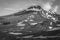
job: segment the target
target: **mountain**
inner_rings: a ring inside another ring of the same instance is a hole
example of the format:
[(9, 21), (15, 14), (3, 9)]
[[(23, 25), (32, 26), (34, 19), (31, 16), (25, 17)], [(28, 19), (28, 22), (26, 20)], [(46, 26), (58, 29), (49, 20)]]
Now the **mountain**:
[(31, 6), (26, 9), (34, 9), (32, 8), (38, 9), (42, 9), (41, 6), (37, 5), (33, 6)]

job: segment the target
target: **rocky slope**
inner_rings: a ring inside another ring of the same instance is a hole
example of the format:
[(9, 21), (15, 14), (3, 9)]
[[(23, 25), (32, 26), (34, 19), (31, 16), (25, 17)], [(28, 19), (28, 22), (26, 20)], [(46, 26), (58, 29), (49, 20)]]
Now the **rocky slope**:
[[(58, 24), (56, 22), (57, 19), (58, 19), (58, 16), (56, 16), (56, 14), (55, 15), (56, 20), (53, 19), (54, 17), (53, 14), (51, 14), (51, 12), (48, 14), (53, 16), (49, 16), (47, 15), (47, 11), (42, 9), (38, 4), (37, 6), (32, 6), (22, 11), (18, 12), (12, 15), (9, 15), (9, 16), (3, 16), (3, 17), (1, 17), (2, 18), (2, 20), (0, 20), (0, 22), (1, 24), (0, 24), (0, 30), (1, 32), (7, 32), (8, 34), (12, 34), (12, 35), (20, 35), (20, 36), (23, 36), (23, 35), (33, 35), (33, 34), (36, 35), (37, 34), (37, 35), (41, 35), (42, 34), (43, 35), (44, 34), (43, 32), (45, 32), (45, 33), (50, 33), (46, 31), (53, 31), (53, 30), (56, 30), (54, 28), (57, 28), (56, 25)], [(60, 27), (58, 26), (58, 27)], [(37, 33), (38, 33), (38, 34)], [(42, 33), (43, 33), (43, 34)]]

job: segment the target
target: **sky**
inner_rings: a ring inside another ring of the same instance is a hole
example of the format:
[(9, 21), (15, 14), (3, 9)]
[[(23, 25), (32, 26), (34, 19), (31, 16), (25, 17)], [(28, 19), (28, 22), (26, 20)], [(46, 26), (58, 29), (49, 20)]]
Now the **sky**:
[(48, 2), (52, 3), (52, 6), (56, 6), (55, 5), (59, 6), (58, 12), (59, 14), (60, 6), (60, 0), (0, 0), (0, 16), (2, 16), (12, 14), (21, 10), (25, 9), (30, 6), (33, 5), (38, 4), (42, 6), (44, 4)]

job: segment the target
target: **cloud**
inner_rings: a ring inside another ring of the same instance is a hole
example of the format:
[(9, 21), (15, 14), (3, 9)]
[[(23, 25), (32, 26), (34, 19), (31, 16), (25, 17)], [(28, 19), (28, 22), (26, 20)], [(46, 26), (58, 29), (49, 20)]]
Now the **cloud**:
[(48, 2), (45, 4), (43, 4), (43, 9), (47, 11), (48, 11), (52, 8), (50, 3)]
[(54, 12), (57, 12), (59, 7), (56, 5), (54, 9)]

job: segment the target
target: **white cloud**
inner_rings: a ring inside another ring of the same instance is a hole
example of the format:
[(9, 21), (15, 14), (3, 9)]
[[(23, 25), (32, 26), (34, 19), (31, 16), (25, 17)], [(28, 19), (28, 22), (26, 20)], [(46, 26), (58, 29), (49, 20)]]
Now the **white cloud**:
[(43, 9), (47, 11), (49, 11), (52, 7), (51, 8), (52, 3), (51, 5), (48, 1), (46, 4), (43, 4)]
[(55, 6), (54, 11), (55, 12), (57, 12), (59, 7), (57, 6)]

